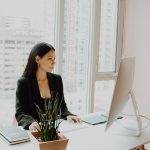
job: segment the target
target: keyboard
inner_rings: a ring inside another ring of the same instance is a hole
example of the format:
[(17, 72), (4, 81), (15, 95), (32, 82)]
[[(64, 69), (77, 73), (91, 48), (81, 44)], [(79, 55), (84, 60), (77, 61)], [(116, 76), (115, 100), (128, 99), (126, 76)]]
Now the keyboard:
[(81, 123), (77, 123), (75, 124), (67, 122), (69, 121), (64, 120), (60, 125), (59, 127), (59, 131), (64, 133), (69, 132), (80, 130), (86, 128), (88, 128), (90, 125), (83, 122)]
[[(96, 114), (98, 115), (91, 116), (87, 116), (83, 118), (82, 117), (82, 121), (87, 123), (93, 125), (99, 124), (106, 123), (108, 119), (108, 116), (105, 114)], [(117, 118), (117, 119), (121, 119), (124, 117), (120, 116), (118, 117)]]
[(103, 123), (107, 122), (108, 117), (106, 115), (100, 114), (99, 115), (89, 116), (82, 118), (82, 121), (86, 122), (86, 123), (94, 125)]

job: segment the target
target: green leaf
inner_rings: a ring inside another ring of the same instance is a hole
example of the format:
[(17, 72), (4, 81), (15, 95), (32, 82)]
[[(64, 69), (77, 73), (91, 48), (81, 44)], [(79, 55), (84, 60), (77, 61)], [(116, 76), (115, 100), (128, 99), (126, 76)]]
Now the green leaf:
[[(57, 136), (59, 126), (62, 121), (63, 120), (59, 121), (57, 120), (60, 119), (61, 113), (61, 108), (62, 100), (64, 99), (59, 100), (59, 96), (57, 92), (55, 95), (55, 92), (51, 92), (51, 98), (47, 100), (45, 100), (44, 111), (44, 113), (41, 109), (37, 104), (35, 104), (38, 116), (39, 116), (39, 120), (38, 125), (39, 123), (40, 131), (38, 128), (37, 131), (38, 131), (40, 135), (41, 141), (56, 140), (58, 138), (58, 134)], [(59, 114), (59, 118), (58, 116)]]

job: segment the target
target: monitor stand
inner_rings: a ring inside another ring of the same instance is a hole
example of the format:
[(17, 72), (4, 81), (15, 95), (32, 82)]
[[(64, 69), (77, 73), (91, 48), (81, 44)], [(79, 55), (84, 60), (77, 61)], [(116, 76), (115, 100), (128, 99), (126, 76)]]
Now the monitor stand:
[[(140, 116), (138, 107), (135, 99), (135, 96), (132, 90), (131, 92), (130, 90), (129, 95), (131, 96), (133, 107), (134, 112), (135, 116), (135, 120), (125, 119), (124, 118), (120, 120), (117, 120), (111, 128), (110, 132), (116, 135), (116, 134), (119, 135), (135, 137), (139, 137), (141, 135), (142, 131), (142, 122)], [(136, 130), (135, 128), (136, 126)]]
[(140, 136), (142, 132), (142, 122), (140, 116), (139, 110), (136, 102), (135, 96), (133, 91), (131, 90), (129, 94), (131, 95), (132, 103), (133, 103), (133, 107), (136, 119), (137, 123), (137, 130), (135, 134), (135, 136)]

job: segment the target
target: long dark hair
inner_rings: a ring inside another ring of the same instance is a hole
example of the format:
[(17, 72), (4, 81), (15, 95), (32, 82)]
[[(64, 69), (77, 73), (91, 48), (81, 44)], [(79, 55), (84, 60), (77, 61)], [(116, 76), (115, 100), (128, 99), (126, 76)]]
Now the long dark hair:
[(42, 58), (45, 54), (52, 50), (55, 51), (54, 47), (51, 45), (47, 43), (43, 42), (39, 43), (38, 43), (32, 48), (30, 53), (29, 56), (25, 69), (22, 75), (23, 76), (31, 76), (35, 75), (35, 74), (37, 70), (37, 64), (35, 60), (35, 57), (38, 56)]

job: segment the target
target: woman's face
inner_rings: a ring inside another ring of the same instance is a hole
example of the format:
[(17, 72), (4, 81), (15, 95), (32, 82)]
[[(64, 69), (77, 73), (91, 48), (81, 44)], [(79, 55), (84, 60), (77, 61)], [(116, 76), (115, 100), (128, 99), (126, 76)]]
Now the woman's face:
[(37, 56), (36, 59), (36, 61), (38, 65), (38, 69), (43, 70), (41, 71), (49, 72), (49, 73), (54, 69), (55, 61), (55, 51), (53, 50), (51, 50), (42, 57)]

